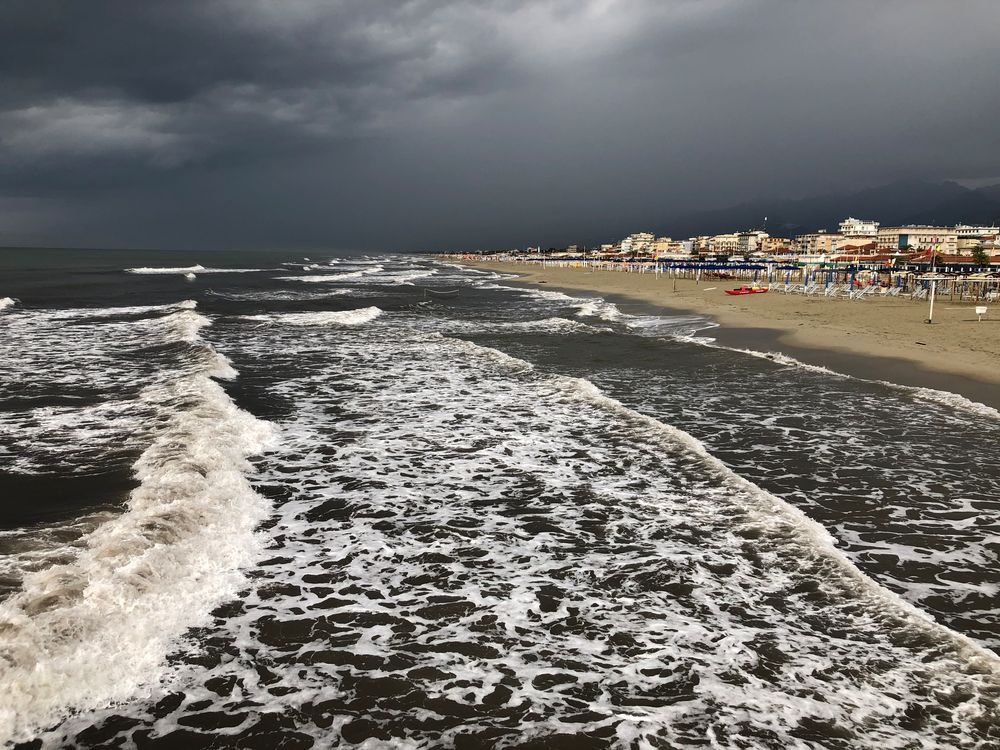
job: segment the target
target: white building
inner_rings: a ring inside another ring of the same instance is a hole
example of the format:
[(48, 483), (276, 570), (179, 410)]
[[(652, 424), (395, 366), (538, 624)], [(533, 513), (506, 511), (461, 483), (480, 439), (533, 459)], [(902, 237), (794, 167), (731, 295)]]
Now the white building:
[(799, 255), (813, 257), (833, 255), (839, 244), (844, 241), (843, 235), (836, 233), (831, 233), (824, 230), (820, 230), (816, 232), (799, 235), (795, 239)]
[(971, 238), (984, 238), (995, 237), (1000, 234), (1000, 229), (996, 226), (986, 227), (988, 226), (978, 226), (959, 224), (955, 226), (955, 232), (958, 239)]
[(755, 253), (762, 252), (762, 247), (765, 241), (769, 236), (766, 232), (760, 231), (748, 231), (737, 233), (737, 255), (748, 257)]
[(655, 240), (654, 234), (645, 232), (638, 232), (630, 235), (623, 240), (620, 245), (622, 253), (645, 252), (650, 250)]
[(857, 218), (849, 217), (840, 223), (839, 228), (839, 233), (845, 237), (869, 237), (873, 238), (877, 236), (880, 225), (878, 221), (855, 219)]
[(729, 234), (723, 234), (712, 236), (709, 241), (709, 252), (718, 255), (733, 255), (737, 254), (739, 245), (739, 235), (734, 232)]
[(892, 253), (908, 248), (923, 251), (933, 249), (939, 249), (942, 254), (949, 255), (957, 254), (957, 234), (954, 228), (922, 225), (909, 225), (900, 227), (884, 227), (879, 229), (877, 239), (879, 253)]

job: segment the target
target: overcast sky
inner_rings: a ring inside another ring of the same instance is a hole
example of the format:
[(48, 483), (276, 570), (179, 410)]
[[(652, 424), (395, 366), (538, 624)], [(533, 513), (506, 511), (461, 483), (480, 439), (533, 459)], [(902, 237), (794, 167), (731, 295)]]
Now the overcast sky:
[(1000, 181), (1000, 2), (994, 0), (552, 0), (546, 1), (322, 0), (5, 0), (0, 6), (0, 243), (162, 247), (277, 247), (385, 250), (481, 247), (608, 241), (640, 228), (669, 233), (669, 217), (765, 196), (807, 196), (907, 178)]

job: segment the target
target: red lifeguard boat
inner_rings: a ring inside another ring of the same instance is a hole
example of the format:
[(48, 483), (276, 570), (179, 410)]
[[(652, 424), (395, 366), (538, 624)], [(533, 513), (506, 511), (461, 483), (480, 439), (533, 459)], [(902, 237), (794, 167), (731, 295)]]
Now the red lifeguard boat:
[(744, 295), (760, 293), (765, 293), (769, 290), (766, 288), (753, 286), (753, 287), (744, 285), (736, 289), (728, 289), (724, 291), (728, 295)]

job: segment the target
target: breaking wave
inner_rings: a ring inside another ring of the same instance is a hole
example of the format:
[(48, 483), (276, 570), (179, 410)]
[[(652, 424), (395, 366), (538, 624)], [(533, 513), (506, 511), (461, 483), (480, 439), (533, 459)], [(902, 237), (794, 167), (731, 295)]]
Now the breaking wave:
[(238, 408), (213, 377), (231, 378), (237, 375), (227, 360), (196, 337), (209, 321), (186, 309), (155, 321), (174, 337), (192, 344), (200, 369), (171, 382), (149, 385), (140, 398), (157, 415), (154, 436), (133, 467), (139, 486), (130, 494), (125, 512), (103, 523), (80, 539), (74, 560), (26, 574), (19, 591), (0, 604), (0, 681), (6, 688), (0, 710), (0, 741), (20, 740), (72, 711), (94, 708), (133, 697), (142, 685), (154, 684), (166, 671), (165, 657), (171, 640), (205, 619), (214, 606), (233, 597), (244, 579), (240, 570), (254, 560), (262, 545), (255, 529), (264, 516), (266, 505), (243, 477), (250, 457), (275, 444), (274, 428)]
[(328, 311), (305, 313), (291, 313), (264, 315), (244, 316), (244, 319), (273, 323), (306, 326), (341, 325), (345, 326), (358, 325), (369, 322), (380, 316), (383, 312), (380, 308), (373, 306), (346, 311)]
[(268, 269), (254, 268), (217, 268), (205, 267), (199, 264), (186, 267), (141, 267), (124, 269), (128, 273), (144, 275), (175, 274), (181, 275), (203, 273), (250, 273), (266, 271)]

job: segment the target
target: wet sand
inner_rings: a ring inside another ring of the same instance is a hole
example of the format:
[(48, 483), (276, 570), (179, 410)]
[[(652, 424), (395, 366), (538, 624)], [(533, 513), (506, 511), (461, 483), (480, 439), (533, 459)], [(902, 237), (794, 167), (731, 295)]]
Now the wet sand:
[(785, 354), (804, 362), (853, 376), (950, 391), (1000, 409), (1000, 305), (991, 307), (981, 322), (977, 321), (973, 304), (939, 296), (935, 303), (933, 324), (927, 324), (928, 302), (899, 298), (875, 298), (859, 301), (774, 293), (739, 296), (725, 295), (724, 290), (740, 284), (731, 280), (684, 280), (655, 275), (507, 263), (488, 262), (472, 264), (483, 268), (519, 274), (523, 283), (548, 285), (574, 292), (593, 292), (618, 303), (625, 313), (652, 306), (709, 316), (721, 325), (709, 334), (723, 345)]

